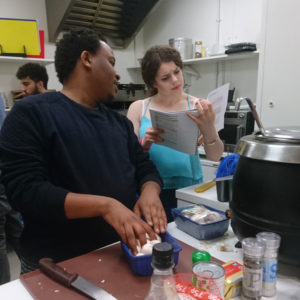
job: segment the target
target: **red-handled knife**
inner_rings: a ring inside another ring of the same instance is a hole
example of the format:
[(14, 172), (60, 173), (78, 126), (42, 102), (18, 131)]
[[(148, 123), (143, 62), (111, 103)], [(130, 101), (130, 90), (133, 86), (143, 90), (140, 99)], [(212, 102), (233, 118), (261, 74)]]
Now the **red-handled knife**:
[(116, 298), (98, 286), (89, 281), (75, 273), (72, 274), (67, 272), (61, 267), (55, 264), (51, 258), (43, 258), (39, 260), (40, 270), (54, 280), (70, 288), (72, 287), (88, 296), (93, 299), (98, 300), (116, 300)]

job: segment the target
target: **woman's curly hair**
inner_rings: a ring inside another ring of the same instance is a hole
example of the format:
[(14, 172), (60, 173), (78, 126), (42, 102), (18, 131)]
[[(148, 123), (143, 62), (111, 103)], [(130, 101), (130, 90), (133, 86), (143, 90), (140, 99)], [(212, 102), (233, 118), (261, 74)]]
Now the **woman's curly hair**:
[(159, 46), (154, 46), (147, 50), (142, 60), (141, 65), (142, 75), (143, 79), (147, 86), (150, 96), (157, 94), (157, 89), (153, 87), (155, 80), (156, 75), (160, 66), (164, 62), (174, 62), (181, 70), (183, 67), (183, 63), (179, 52), (174, 48), (170, 46), (164, 45), (157, 45)]
[(63, 35), (62, 39), (59, 40), (56, 45), (55, 58), (55, 67), (59, 81), (63, 84), (67, 81), (70, 75), (73, 71), (75, 67), (76, 63), (80, 56), (83, 51), (87, 51), (93, 54), (96, 54), (97, 50), (101, 47), (100, 40), (105, 41), (105, 39), (99, 34), (94, 31), (89, 29), (83, 30), (73, 30)]

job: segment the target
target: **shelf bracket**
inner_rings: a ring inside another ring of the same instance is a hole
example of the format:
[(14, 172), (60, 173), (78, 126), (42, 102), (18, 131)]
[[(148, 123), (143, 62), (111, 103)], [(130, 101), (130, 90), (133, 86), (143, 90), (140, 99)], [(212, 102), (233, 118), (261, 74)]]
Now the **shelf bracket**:
[(198, 71), (195, 70), (192, 66), (188, 65), (184, 65), (183, 69), (183, 73), (189, 75), (197, 77), (195, 78), (198, 79), (201, 77)]
[(191, 77), (193, 76), (197, 79), (199, 79), (201, 77), (199, 73), (194, 68), (189, 65), (184, 65), (183, 70), (184, 79), (185, 83), (185, 91), (188, 92), (189, 88), (190, 87), (192, 82)]

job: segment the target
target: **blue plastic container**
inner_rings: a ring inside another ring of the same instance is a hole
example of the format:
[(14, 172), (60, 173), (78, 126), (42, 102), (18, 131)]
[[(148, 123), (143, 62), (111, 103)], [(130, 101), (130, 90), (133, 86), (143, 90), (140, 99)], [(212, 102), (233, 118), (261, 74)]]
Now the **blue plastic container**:
[(216, 238), (222, 236), (228, 230), (229, 224), (229, 218), (225, 214), (225, 212), (215, 209), (206, 205), (201, 205), (208, 209), (219, 213), (223, 218), (218, 221), (205, 224), (200, 224), (191, 220), (185, 216), (181, 212), (182, 210), (191, 208), (196, 205), (184, 206), (186, 207), (175, 208), (171, 209), (172, 215), (173, 213), (174, 220), (178, 228), (183, 231), (200, 240), (208, 240)]
[[(152, 259), (152, 254), (143, 255), (141, 256), (137, 256), (133, 255), (131, 251), (127, 246), (125, 243), (121, 242), (121, 246), (126, 259), (130, 266), (130, 267), (135, 274), (140, 275), (151, 275), (153, 271), (153, 269), (151, 265)], [(175, 240), (167, 231), (166, 233), (161, 235), (162, 242), (166, 242), (170, 243), (173, 247), (174, 257), (174, 261), (175, 265), (178, 265), (179, 253), (182, 249), (182, 247), (177, 240)]]

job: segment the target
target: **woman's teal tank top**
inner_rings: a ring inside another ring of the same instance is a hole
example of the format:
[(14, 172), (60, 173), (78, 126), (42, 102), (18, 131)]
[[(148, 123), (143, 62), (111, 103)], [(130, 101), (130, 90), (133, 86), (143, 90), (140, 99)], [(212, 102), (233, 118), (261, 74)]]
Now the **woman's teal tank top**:
[[(150, 159), (154, 162), (163, 180), (164, 184), (164, 189), (177, 189), (203, 182), (202, 166), (201, 168), (200, 158), (198, 151), (195, 155), (191, 155), (172, 149), (168, 147), (153, 143), (149, 151)], [(151, 120), (146, 117), (146, 113), (152, 98), (149, 98), (141, 119), (139, 134), (140, 137), (144, 137), (147, 129), (152, 126)], [(188, 106), (190, 110), (190, 105), (189, 96), (187, 96)]]

